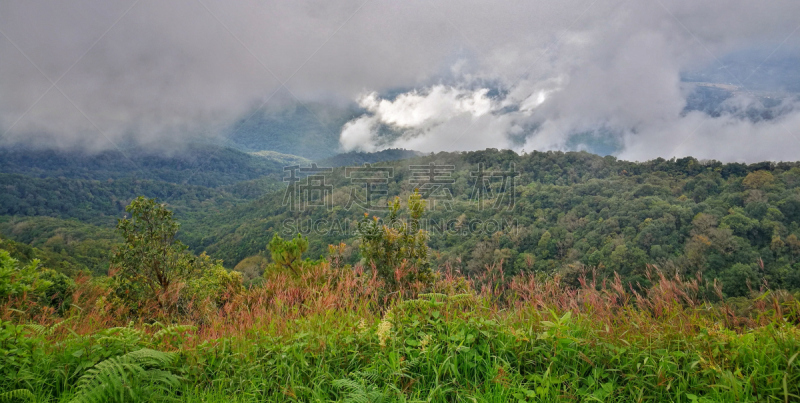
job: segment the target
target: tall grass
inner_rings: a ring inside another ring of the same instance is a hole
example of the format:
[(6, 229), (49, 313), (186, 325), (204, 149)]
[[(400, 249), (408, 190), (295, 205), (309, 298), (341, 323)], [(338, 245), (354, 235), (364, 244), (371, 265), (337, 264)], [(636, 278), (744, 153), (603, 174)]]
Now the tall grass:
[(765, 290), (752, 300), (729, 303), (716, 296), (719, 288), (698, 278), (668, 277), (654, 270), (649, 289), (622, 284), (619, 278), (603, 281), (586, 276), (578, 288), (530, 275), (506, 279), (500, 266), (490, 268), (479, 278), (465, 279), (445, 267), (433, 287), (414, 283), (388, 294), (380, 281), (361, 268), (339, 270), (324, 262), (304, 272), (300, 278), (277, 274), (256, 288), (229, 294), (218, 308), (199, 300), (186, 316), (172, 317), (156, 312), (147, 320), (130, 317), (123, 308), (116, 308), (105, 285), (81, 278), (70, 308), (61, 316), (23, 300), (7, 301), (0, 310), (3, 326), (1, 338), (0, 394), (27, 389), (36, 401), (68, 401), (78, 397), (80, 380), (103, 363), (146, 348), (176, 354), (177, 360), (171, 366), (121, 374), (137, 381), (119, 384), (130, 392), (108, 397), (106, 401), (130, 401), (159, 378), (147, 371), (163, 371), (181, 381), (160, 395), (148, 394), (148, 401), (171, 399), (194, 402), (307, 401), (451, 401), (526, 402), (597, 401), (621, 402), (800, 401), (800, 304), (791, 294)]

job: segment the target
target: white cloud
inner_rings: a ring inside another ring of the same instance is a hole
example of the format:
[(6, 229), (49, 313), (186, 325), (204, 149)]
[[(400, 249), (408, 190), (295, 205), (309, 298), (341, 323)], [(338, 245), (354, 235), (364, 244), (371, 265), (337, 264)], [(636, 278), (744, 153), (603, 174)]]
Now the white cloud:
[(374, 131), (377, 123), (377, 118), (370, 116), (362, 116), (345, 124), (342, 129), (340, 138), (340, 142), (344, 150), (349, 151), (354, 150), (371, 152), (377, 150), (377, 145), (374, 143), (375, 139)]
[[(800, 32), (790, 36), (797, 26), (800, 4), (795, 0), (756, 2), (749, 0), (663, 0), (659, 2), (617, 0), (509, 1), (444, 0), (433, 4), (419, 1), (387, 2), (300, 0), (292, 2), (248, 0), (234, 2), (214, 0), (139, 1), (98, 41), (132, 3), (112, 0), (78, 0), (67, 3), (34, 0), (21, 2), (0, 2), (0, 25), (8, 39), (0, 37), (0, 135), (12, 127), (4, 140), (21, 141), (32, 138), (56, 146), (111, 147), (111, 143), (131, 136), (142, 142), (179, 141), (220, 133), (230, 122), (248, 114), (283, 85), (302, 102), (320, 99), (360, 103), (369, 112), (341, 128), (343, 148), (371, 150), (391, 146), (405, 146), (426, 151), (513, 147), (531, 149), (565, 149), (572, 134), (602, 127), (624, 138), (621, 156), (636, 158), (670, 153), (673, 145), (682, 153), (740, 158), (780, 158), (800, 150), (786, 137), (796, 130), (793, 105), (785, 105), (783, 121), (753, 123), (737, 117), (741, 110), (753, 106), (740, 97), (727, 103), (729, 113), (718, 118), (682, 113), (687, 96), (679, 81), (684, 70), (711, 65), (727, 53), (756, 47), (768, 55), (781, 44), (780, 53), (800, 54)], [(680, 147), (673, 140), (688, 132), (696, 133)], [(400, 88), (413, 89), (390, 99), (383, 96)], [(725, 79), (740, 87), (747, 75)], [(62, 75), (58, 90), (47, 87)], [(396, 137), (384, 137), (381, 129), (386, 128)], [(757, 142), (751, 147), (741, 147), (740, 142)], [(770, 73), (762, 68), (754, 76)]]
[(440, 85), (436, 85), (425, 91), (413, 91), (399, 95), (395, 100), (380, 99), (377, 93), (371, 93), (361, 99), (360, 105), (376, 115), (382, 123), (396, 126), (402, 128), (422, 128), (444, 122), (456, 116), (468, 114), (474, 117), (478, 117), (490, 112), (493, 108), (492, 102), (486, 95), (489, 89), (481, 89), (473, 91)]
[[(438, 144), (452, 140), (459, 140), (455, 134), (459, 127), (468, 128), (496, 109), (498, 105), (486, 95), (490, 90), (485, 88), (472, 90), (441, 85), (436, 85), (423, 90), (415, 90), (398, 95), (394, 100), (382, 99), (375, 91), (359, 98), (359, 105), (368, 111), (369, 115), (359, 117), (347, 123), (342, 129), (340, 142), (344, 151), (355, 150), (370, 151), (379, 148), (379, 144), (383, 143), (383, 148), (394, 147), (407, 148), (424, 151), (433, 151), (431, 141), (436, 136), (434, 143)], [(400, 137), (396, 139), (379, 138), (377, 132), (381, 125), (386, 126), (394, 132), (400, 132)], [(442, 138), (444, 132), (451, 133)], [(463, 139), (474, 145), (469, 139)]]

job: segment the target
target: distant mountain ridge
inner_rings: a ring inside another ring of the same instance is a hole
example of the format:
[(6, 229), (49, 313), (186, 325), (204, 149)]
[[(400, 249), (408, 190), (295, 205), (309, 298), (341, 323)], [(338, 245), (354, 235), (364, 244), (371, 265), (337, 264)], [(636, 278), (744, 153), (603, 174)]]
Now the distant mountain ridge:
[(356, 151), (340, 154), (321, 160), (317, 162), (319, 166), (331, 167), (354, 166), (360, 166), (366, 163), (372, 163), (394, 161), (418, 157), (425, 155), (418, 151), (402, 149), (387, 149), (376, 152), (356, 152)]
[(102, 180), (128, 178), (162, 181), (177, 184), (199, 185), (209, 187), (227, 186), (237, 182), (251, 180), (266, 176), (277, 177), (282, 174), (282, 168), (285, 164), (284, 158), (270, 158), (269, 156), (251, 155), (234, 149), (205, 144), (188, 144), (181, 150), (166, 154), (147, 149), (109, 150), (97, 153), (88, 153), (81, 151), (66, 151), (47, 149), (33, 149), (21, 147), (0, 148), (0, 173), (25, 175), (41, 178), (57, 178), (61, 177), (75, 179)]
[(236, 121), (224, 135), (227, 141), (226, 145), (248, 152), (255, 152), (265, 150), (304, 157), (313, 160), (328, 158), (340, 152), (339, 136), (343, 125), (360, 113), (348, 107), (341, 107), (331, 104), (313, 103), (311, 104), (296, 104), (289, 106), (278, 112), (257, 111)]

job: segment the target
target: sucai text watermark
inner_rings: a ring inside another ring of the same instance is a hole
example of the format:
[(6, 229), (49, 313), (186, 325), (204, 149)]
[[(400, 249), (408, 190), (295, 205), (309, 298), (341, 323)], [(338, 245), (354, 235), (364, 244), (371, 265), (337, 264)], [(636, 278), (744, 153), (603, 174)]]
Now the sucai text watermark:
[[(475, 204), (479, 210), (491, 209), (513, 211), (516, 200), (516, 179), (519, 174), (512, 163), (507, 170), (488, 170), (480, 163), (477, 170), (470, 171), (467, 180), (468, 186), (456, 187), (455, 165), (437, 164), (433, 162), (425, 165), (409, 165), (408, 174), (398, 179), (394, 167), (378, 166), (366, 163), (362, 166), (345, 167), (343, 171), (345, 182), (339, 181), (349, 188), (347, 199), (343, 206), (346, 210), (359, 209), (366, 212), (380, 212), (388, 209), (386, 201), (390, 195), (390, 186), (407, 180), (427, 203), (430, 210), (453, 211), (453, 205), (459, 195), (462, 199)], [(284, 167), (284, 182), (288, 184), (281, 203), (292, 211), (305, 211), (317, 208), (330, 210), (334, 207), (333, 200), (335, 178), (333, 168), (313, 164), (305, 167), (298, 165)], [(457, 194), (457, 189), (467, 189), (464, 195)]]
[[(465, 219), (461, 218), (449, 219), (423, 219), (414, 223), (417, 229), (427, 231), (429, 235), (436, 236), (440, 235), (451, 236), (484, 235), (490, 236), (499, 232), (514, 235), (519, 233), (518, 221), (514, 218), (490, 219)], [(357, 236), (361, 233), (363, 221), (344, 219), (322, 219), (300, 218), (288, 218), (281, 223), (281, 233), (285, 236), (293, 236), (299, 233), (303, 235), (340, 236), (346, 237)], [(389, 227), (394, 226), (398, 229), (403, 226), (412, 224), (401, 219), (391, 223), (386, 223)]]

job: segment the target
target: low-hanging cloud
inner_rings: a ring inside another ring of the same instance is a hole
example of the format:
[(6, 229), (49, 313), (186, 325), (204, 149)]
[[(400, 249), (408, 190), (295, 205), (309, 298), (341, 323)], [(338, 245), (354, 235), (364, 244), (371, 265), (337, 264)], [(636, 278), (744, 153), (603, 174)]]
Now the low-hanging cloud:
[[(499, 107), (487, 95), (489, 89), (468, 90), (440, 85), (436, 85), (425, 91), (413, 91), (399, 95), (394, 100), (382, 99), (374, 92), (363, 96), (359, 101), (359, 106), (365, 109), (368, 113), (345, 124), (341, 133), (340, 142), (345, 150), (374, 151), (387, 146), (426, 150), (434, 148), (446, 150), (442, 131), (452, 130), (460, 122), (471, 124)], [(382, 139), (378, 132), (381, 126), (395, 128), (402, 132), (397, 136)], [(439, 142), (439, 147), (432, 145), (430, 141)]]
[[(799, 110), (789, 96), (767, 121), (743, 118), (743, 110), (764, 107), (761, 94), (749, 90), (769, 69), (740, 72), (719, 62), (726, 54), (755, 48), (767, 56), (766, 65), (782, 55), (798, 55), (800, 2), (785, 0), (757, 3), (745, 0), (690, 1), (568, 0), (558, 2), (390, 1), (368, 0), (269, 2), (258, 1), (180, 0), (165, 2), (153, 0), (50, 2), (0, 2), (0, 142), (32, 142), (45, 146), (107, 149), (126, 139), (140, 143), (185, 142), (218, 135), (235, 120), (248, 116), (255, 108), (275, 106), (275, 91), (296, 102), (356, 103), (365, 113), (330, 131), (340, 133), (342, 149), (373, 150), (395, 146), (426, 151), (480, 149), (488, 147), (540, 150), (576, 149), (575, 135), (588, 132), (614, 136), (620, 158), (639, 159), (688, 155), (729, 160), (797, 159)], [(727, 83), (738, 88), (719, 117), (685, 109), (692, 89), (681, 80), (685, 72), (711, 67), (718, 70)]]
[[(373, 122), (370, 126), (360, 125), (360, 143), (347, 142), (349, 125), (342, 132), (342, 145), (346, 148), (412, 147), (424, 151), (476, 149), (491, 137), (491, 146), (521, 150), (560, 150), (592, 148), (575, 140), (606, 136), (619, 146), (614, 153), (623, 158), (637, 160), (653, 158), (691, 155), (701, 158), (750, 161), (795, 159), (800, 147), (800, 111), (796, 97), (785, 94), (777, 106), (766, 106), (763, 98), (774, 98), (776, 94), (751, 91), (747, 87), (760, 74), (756, 69), (743, 76), (730, 72), (722, 87), (732, 89), (732, 96), (721, 105), (722, 113), (716, 116), (687, 109), (687, 99), (697, 85), (683, 82), (681, 73), (710, 64), (718, 69), (729, 70), (717, 57), (740, 47), (765, 46), (784, 55), (797, 51), (797, 39), (789, 35), (798, 27), (781, 23), (776, 10), (756, 10), (741, 3), (713, 7), (676, 2), (609, 7), (608, 26), (594, 26), (591, 21), (579, 29), (564, 31), (563, 39), (543, 48), (542, 57), (529, 74), (522, 74), (519, 80), (498, 84), (503, 91), (486, 102), (492, 106), (482, 119), (465, 120), (465, 114), (423, 129), (403, 127), (381, 118), (379, 114), (361, 116), (358, 120)], [(768, 18), (785, 29), (783, 36), (765, 26), (763, 32), (755, 29), (756, 22), (742, 20), (748, 11), (757, 18)], [(381, 138), (382, 125), (401, 131), (401, 135)], [(689, 26), (704, 12), (708, 23), (698, 25), (694, 31)], [(747, 112), (767, 111), (770, 119), (754, 119)], [(472, 85), (487, 77), (466, 77), (464, 85)], [(417, 102), (418, 113), (425, 114), (426, 102)], [(364, 131), (368, 127), (373, 128), (371, 136)], [(743, 24), (726, 26), (725, 21)], [(435, 86), (427, 92), (433, 97)], [(485, 94), (487, 89), (472, 91)]]

